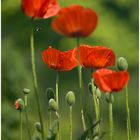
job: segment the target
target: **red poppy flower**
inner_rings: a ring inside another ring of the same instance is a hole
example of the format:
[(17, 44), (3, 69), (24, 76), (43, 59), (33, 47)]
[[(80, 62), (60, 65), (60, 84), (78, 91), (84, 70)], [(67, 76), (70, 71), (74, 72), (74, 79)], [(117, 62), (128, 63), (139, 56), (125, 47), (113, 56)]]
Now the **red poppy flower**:
[(80, 48), (80, 62), (83, 67), (90, 68), (103, 68), (108, 66), (112, 66), (115, 65), (115, 56), (114, 52), (110, 49), (106, 47), (98, 46), (93, 47), (86, 45), (81, 45)]
[(56, 0), (22, 0), (22, 8), (25, 14), (30, 17), (35, 18), (46, 18), (51, 17), (57, 14), (57, 13), (60, 9), (60, 7)]
[(97, 70), (94, 74), (93, 72), (93, 77), (95, 81), (95, 83), (100, 89), (101, 90), (104, 92), (114, 92), (112, 91), (118, 92), (123, 89), (123, 87), (127, 84), (129, 79), (129, 75), (127, 71), (120, 71), (118, 72), (106, 69), (99, 69), (101, 70)]
[(71, 70), (75, 67), (77, 66), (76, 53), (76, 49), (71, 50), (64, 52), (62, 52), (58, 50), (54, 49), (50, 47), (47, 50), (43, 51), (42, 56), (43, 62), (49, 66), (47, 67), (49, 67), (56, 70), (63, 71), (67, 71)]
[(52, 28), (57, 32), (68, 37), (85, 37), (91, 34), (92, 32), (95, 28), (97, 24), (97, 16), (95, 12), (93, 10), (89, 9), (85, 9), (84, 7), (78, 5), (74, 5), (72, 6), (71, 6), (64, 8), (60, 10), (57, 17), (52, 23)]

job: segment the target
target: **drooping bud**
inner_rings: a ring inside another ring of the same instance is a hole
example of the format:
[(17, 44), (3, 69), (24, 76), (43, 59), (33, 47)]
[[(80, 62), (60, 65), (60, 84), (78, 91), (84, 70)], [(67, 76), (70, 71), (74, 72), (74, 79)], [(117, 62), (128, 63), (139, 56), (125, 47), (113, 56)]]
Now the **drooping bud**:
[(16, 110), (18, 110), (22, 111), (24, 108), (24, 101), (20, 98), (15, 101), (15, 106)]
[(97, 88), (95, 92), (98, 99), (102, 98), (101, 97), (101, 92), (99, 88)]
[(114, 95), (110, 93), (106, 93), (106, 101), (109, 103), (114, 103)]
[(66, 95), (66, 99), (67, 103), (71, 106), (75, 103), (75, 95), (73, 91), (69, 91)]
[[(92, 86), (91, 81), (88, 85), (89, 92), (90, 92), (92, 96), (94, 94), (92, 93), (96, 90), (96, 86), (93, 84)], [(93, 88), (93, 89), (92, 90), (92, 88)]]
[(58, 110), (58, 106), (56, 101), (54, 99), (50, 99), (49, 102), (49, 108), (53, 111), (57, 111)]
[(47, 88), (45, 93), (46, 93), (47, 100), (49, 101), (51, 99), (55, 99), (55, 92), (54, 92), (53, 88)]
[(35, 122), (34, 127), (35, 125), (35, 129), (39, 132), (42, 132), (41, 126), (40, 122)]
[(128, 68), (128, 64), (126, 59), (122, 57), (119, 57), (117, 61), (117, 67), (120, 71), (123, 70), (127, 70)]
[(23, 91), (24, 94), (29, 94), (30, 93), (30, 89), (24, 88)]

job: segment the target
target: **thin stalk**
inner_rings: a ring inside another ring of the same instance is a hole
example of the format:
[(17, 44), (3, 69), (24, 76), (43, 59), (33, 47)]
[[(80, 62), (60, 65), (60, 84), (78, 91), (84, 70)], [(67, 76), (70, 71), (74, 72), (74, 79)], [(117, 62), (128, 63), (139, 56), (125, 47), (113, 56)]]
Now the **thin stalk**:
[(56, 101), (59, 109), (59, 72), (57, 70), (56, 81)]
[(92, 89), (92, 93), (93, 99), (95, 110), (96, 121), (98, 121), (99, 120), (98, 107), (97, 101), (95, 93), (93, 84), (94, 82), (93, 83), (93, 78), (91, 79)]
[(126, 95), (125, 93), (126, 97), (126, 104), (127, 118), (127, 136), (128, 140), (131, 140), (132, 139), (131, 130), (131, 125), (130, 114), (129, 107), (128, 94), (128, 89), (126, 84)]
[(78, 54), (78, 63), (79, 61), (78, 67), (78, 71), (79, 81), (80, 95), (80, 104), (81, 112), (81, 116), (84, 132), (86, 129), (85, 120), (84, 116), (83, 105), (83, 100), (82, 96), (83, 90), (82, 75), (82, 67), (80, 65), (80, 51), (79, 44), (80, 46), (79, 39), (80, 38), (77, 38), (77, 42)]
[[(60, 140), (61, 140), (61, 138), (60, 127), (60, 123), (58, 121), (58, 135), (57, 139)], [(55, 113), (59, 121), (60, 121), (60, 116), (58, 112), (56, 111)]]
[(29, 140), (31, 140), (31, 135), (29, 127), (29, 123), (28, 118), (27, 108), (25, 107), (24, 111), (25, 109), (25, 114), (26, 122), (27, 130), (29, 138)]
[(22, 111), (20, 109), (20, 140), (22, 140)]
[(50, 109), (49, 114), (49, 128), (51, 128), (51, 124), (52, 114)]
[(72, 140), (73, 133), (71, 132), (73, 132), (72, 127), (72, 106), (70, 106), (70, 140)]
[(41, 132), (42, 136), (42, 140), (44, 140), (45, 136), (44, 138), (44, 130), (43, 121), (41, 113), (40, 103), (38, 89), (37, 78), (36, 74), (35, 59), (35, 55), (34, 44), (34, 40), (33, 25), (33, 21), (32, 19), (32, 24), (31, 33), (30, 40), (31, 54), (31, 61), (32, 67), (33, 81), (35, 94), (37, 105), (38, 112), (41, 125), (42, 133)]
[(109, 120), (110, 134), (110, 140), (113, 140), (113, 115), (112, 104), (113, 103), (109, 102)]

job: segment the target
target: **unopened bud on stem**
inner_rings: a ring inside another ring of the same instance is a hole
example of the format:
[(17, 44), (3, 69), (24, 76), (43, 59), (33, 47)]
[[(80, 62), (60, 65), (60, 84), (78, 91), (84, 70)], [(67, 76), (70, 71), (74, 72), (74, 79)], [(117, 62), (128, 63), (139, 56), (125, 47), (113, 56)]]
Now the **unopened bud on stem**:
[(66, 95), (66, 99), (67, 103), (71, 106), (75, 103), (75, 95), (73, 91), (69, 91)]

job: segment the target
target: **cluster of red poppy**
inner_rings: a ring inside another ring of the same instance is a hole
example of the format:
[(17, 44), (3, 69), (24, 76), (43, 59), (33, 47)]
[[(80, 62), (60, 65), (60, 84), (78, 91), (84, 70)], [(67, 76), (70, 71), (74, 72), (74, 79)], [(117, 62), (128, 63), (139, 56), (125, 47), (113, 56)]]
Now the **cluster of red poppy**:
[[(80, 65), (83, 67), (87, 68), (98, 69), (93, 75), (94, 78), (96, 83), (102, 91), (109, 92), (116, 91), (120, 91), (127, 83), (129, 78), (129, 74), (125, 71), (117, 72), (110, 70), (104, 68), (106, 67), (115, 65), (115, 56), (114, 52), (110, 49), (106, 47), (100, 46), (93, 46), (93, 47), (86, 45), (81, 45), (73, 49), (66, 52), (61, 52), (58, 50), (54, 49), (50, 47), (47, 50), (43, 51), (42, 56), (44, 63), (48, 65), (50, 69), (51, 68), (60, 71), (67, 71), (71, 70), (75, 67), (77, 66), (79, 60)], [(81, 6), (77, 5), (73, 5), (65, 8), (60, 8), (60, 7), (56, 0), (22, 0), (22, 8), (26, 15), (35, 19), (36, 18), (47, 18), (53, 16), (57, 14), (56, 18), (52, 21), (52, 28), (58, 33), (62, 35), (64, 35), (68, 37), (73, 37), (77, 38), (82, 37), (86, 37), (92, 33), (95, 29), (97, 25), (98, 19), (98, 17), (96, 13), (91, 9), (85, 8)]]

